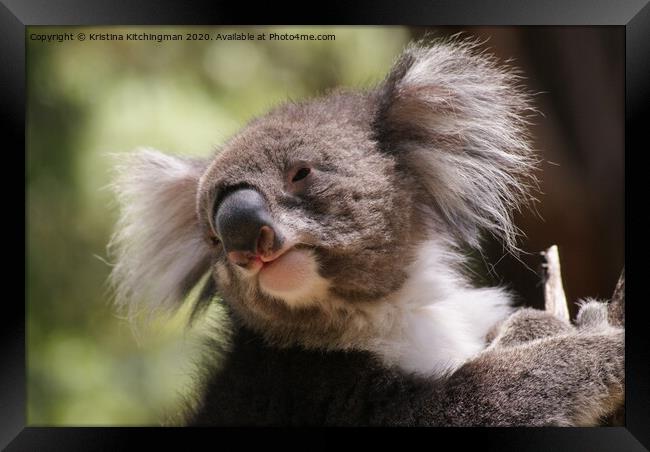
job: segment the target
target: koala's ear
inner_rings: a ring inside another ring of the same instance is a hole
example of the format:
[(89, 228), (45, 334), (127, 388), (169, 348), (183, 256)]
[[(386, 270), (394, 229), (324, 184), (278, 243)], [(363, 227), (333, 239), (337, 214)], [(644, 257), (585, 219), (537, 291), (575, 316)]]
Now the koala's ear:
[(173, 313), (210, 267), (209, 248), (197, 219), (196, 207), (197, 188), (199, 179), (208, 162), (171, 156), (152, 150), (141, 150), (135, 153), (120, 157), (121, 161), (116, 167), (116, 175), (113, 184), (120, 211), (116, 230), (109, 245), (109, 255), (114, 261), (111, 280), (118, 306), (125, 308), (130, 316), (143, 312), (165, 311)]
[(537, 182), (533, 174), (537, 163), (530, 146), (526, 117), (531, 111), (529, 97), (518, 83), (520, 78), (512, 68), (497, 63), (494, 57), (478, 51), (476, 42), (452, 40), (426, 44), (413, 44), (407, 48), (377, 92), (377, 111), (373, 125), (377, 139), (383, 150), (395, 154), (426, 190), (426, 204), (448, 223), (459, 239), (478, 248), (481, 230), (486, 230), (502, 239), (507, 246), (514, 250), (517, 231), (511, 220), (512, 211), (529, 199), (529, 188)]

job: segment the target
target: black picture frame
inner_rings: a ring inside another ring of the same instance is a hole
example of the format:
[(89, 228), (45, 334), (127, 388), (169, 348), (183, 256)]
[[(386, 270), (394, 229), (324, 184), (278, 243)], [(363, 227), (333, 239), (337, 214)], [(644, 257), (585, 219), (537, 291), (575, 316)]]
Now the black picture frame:
[[(264, 8), (241, 2), (218, 3), (206, 2), (140, 1), (65, 0), (56, 2), (44, 0), (2, 0), (0, 8), (0, 108), (2, 123), (7, 126), (2, 139), (6, 165), (5, 177), (1, 178), (5, 195), (4, 212), (20, 211), (19, 197), (13, 195), (21, 166), (25, 175), (25, 120), (25, 27), (32, 25), (155, 25), (285, 24), (290, 23), (351, 25), (355, 24), (432, 26), (437, 25), (618, 25), (626, 28), (626, 137), (625, 162), (627, 183), (633, 183), (632, 174), (644, 154), (646, 118), (650, 102), (650, 6), (647, 0), (584, 0), (569, 2), (564, 0), (512, 1), (505, 0), (473, 1), (365, 1), (352, 4), (336, 1), (293, 7), (268, 3)], [(642, 298), (630, 297), (643, 274), (642, 264), (628, 264), (626, 269), (626, 419), (624, 427), (592, 428), (523, 428), (426, 429), (414, 431), (418, 435), (430, 435), (431, 447), (450, 441), (456, 449), (470, 442), (485, 450), (558, 450), (611, 451), (644, 450), (650, 446), (650, 353)], [(7, 291), (1, 316), (0, 446), (12, 451), (33, 450), (116, 450), (136, 443), (132, 435), (147, 436), (143, 440), (170, 444), (169, 439), (182, 437), (183, 444), (195, 435), (213, 445), (227, 440), (222, 431), (215, 435), (210, 429), (60, 428), (26, 427), (25, 306)], [(625, 209), (626, 213), (625, 260), (634, 262), (644, 254), (631, 236), (630, 223), (637, 204), (633, 199), (640, 192), (626, 188)], [(6, 243), (17, 242), (13, 237), (25, 236), (25, 225), (6, 214), (2, 232)], [(5, 272), (7, 288), (18, 278), (18, 265), (11, 265)], [(262, 435), (238, 435), (239, 445)], [(326, 442), (323, 432), (317, 434)]]

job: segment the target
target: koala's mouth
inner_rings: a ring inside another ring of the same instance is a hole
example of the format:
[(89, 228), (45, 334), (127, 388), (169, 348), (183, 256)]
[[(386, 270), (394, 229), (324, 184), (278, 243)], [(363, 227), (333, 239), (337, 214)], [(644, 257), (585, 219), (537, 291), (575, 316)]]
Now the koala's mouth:
[(245, 269), (251, 276), (257, 274), (264, 268), (269, 266), (286, 254), (292, 251), (296, 246), (288, 246), (278, 250), (270, 254), (259, 254), (248, 252), (232, 252), (228, 253), (228, 257), (231, 262), (241, 268)]

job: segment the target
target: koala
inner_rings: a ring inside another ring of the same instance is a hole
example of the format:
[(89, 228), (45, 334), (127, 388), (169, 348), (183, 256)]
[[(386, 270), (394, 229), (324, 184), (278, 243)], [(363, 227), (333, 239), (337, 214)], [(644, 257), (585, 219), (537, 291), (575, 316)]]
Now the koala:
[(115, 187), (121, 214), (109, 248), (115, 263), (111, 276), (117, 304), (131, 315), (174, 311), (196, 293), (193, 318), (212, 315), (211, 307), (219, 306), (221, 314), (213, 323), (215, 337), (206, 339), (205, 371), (197, 398), (183, 418), (184, 425), (584, 426), (595, 425), (621, 407), (623, 400), (623, 327), (608, 320), (608, 305), (594, 301), (585, 304), (575, 325), (542, 311), (514, 308), (512, 294), (500, 287), (475, 287), (466, 275), (467, 249), (479, 249), (486, 233), (500, 238), (508, 249), (515, 250), (518, 232), (511, 215), (531, 199), (537, 161), (526, 126), (533, 106), (516, 70), (500, 63), (469, 40), (450, 39), (409, 44), (382, 82), (366, 90), (336, 90), (318, 98), (286, 103), (251, 121), (207, 159), (180, 158), (144, 148), (118, 165)]

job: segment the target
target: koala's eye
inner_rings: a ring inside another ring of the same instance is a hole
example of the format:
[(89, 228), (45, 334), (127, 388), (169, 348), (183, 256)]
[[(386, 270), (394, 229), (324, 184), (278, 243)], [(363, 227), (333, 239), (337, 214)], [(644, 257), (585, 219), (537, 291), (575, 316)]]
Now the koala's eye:
[(299, 181), (303, 179), (309, 175), (311, 171), (311, 169), (306, 167), (302, 167), (296, 172), (291, 180), (294, 183)]
[(317, 174), (313, 166), (308, 163), (309, 162), (297, 162), (290, 168), (288, 170), (285, 176), (285, 190), (292, 195), (299, 196), (305, 194), (313, 184), (314, 178)]

